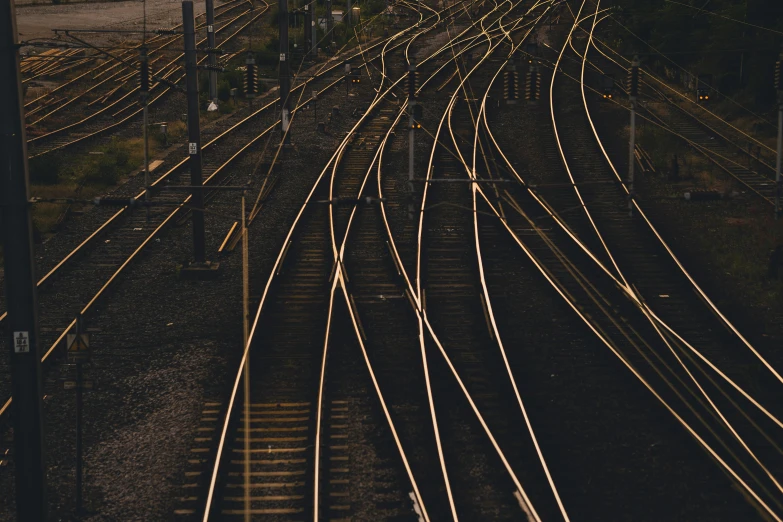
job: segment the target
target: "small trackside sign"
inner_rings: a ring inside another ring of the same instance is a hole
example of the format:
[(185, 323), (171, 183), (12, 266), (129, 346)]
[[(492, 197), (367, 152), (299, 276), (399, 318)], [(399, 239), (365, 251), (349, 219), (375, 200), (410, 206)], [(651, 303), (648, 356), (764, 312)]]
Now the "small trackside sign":
[(15, 331), (13, 335), (14, 343), (14, 349), (15, 353), (29, 353), (30, 350), (29, 333), (28, 331)]
[(213, 25), (209, 25), (207, 26), (207, 30), (210, 34), (211, 33), (214, 31)]
[(280, 53), (280, 61), (282, 62), (286, 61), (286, 57), (285, 53)]
[(190, 142), (188, 146), (189, 154), (191, 155), (196, 155), (198, 150), (197, 143)]

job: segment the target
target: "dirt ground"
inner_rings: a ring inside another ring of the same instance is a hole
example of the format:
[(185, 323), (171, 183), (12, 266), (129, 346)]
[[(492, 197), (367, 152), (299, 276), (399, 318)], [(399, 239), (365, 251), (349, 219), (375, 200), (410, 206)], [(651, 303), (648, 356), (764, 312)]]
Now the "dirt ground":
[[(17, 26), (20, 41), (54, 36), (52, 28), (122, 30), (142, 30), (144, 6), (140, 0), (102, 3), (81, 3), (65, 5), (56, 5), (16, 6)], [(147, 29), (168, 28), (181, 23), (181, 0), (146, 0)], [(125, 39), (139, 40), (139, 35), (129, 34), (120, 34), (111, 39), (117, 43)], [(205, 2), (194, 2), (194, 11), (197, 16), (205, 11)]]

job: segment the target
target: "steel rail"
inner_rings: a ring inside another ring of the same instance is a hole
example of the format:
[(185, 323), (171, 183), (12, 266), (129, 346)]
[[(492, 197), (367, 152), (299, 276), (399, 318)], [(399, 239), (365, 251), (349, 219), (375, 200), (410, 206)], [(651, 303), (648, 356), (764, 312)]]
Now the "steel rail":
[[(522, 248), (525, 249), (525, 248), (522, 244), (521, 246), (521, 241), (515, 235), (513, 232), (513, 230), (505, 223), (505, 219), (504, 221), (504, 226), (515, 236), (515, 240), (519, 243)], [(486, 201), (493, 209), (494, 211), (494, 208), (488, 198), (482, 193), (482, 195)], [(728, 468), (732, 475), (736, 477), (734, 478), (738, 478), (734, 472), (729, 468)], [(725, 466), (726, 466), (725, 462), (723, 462), (720, 458), (716, 459), (722, 464)], [(508, 161), (504, 155), (504, 158), (509, 166), (509, 167), (513, 169)], [(740, 482), (744, 487), (748, 487), (747, 486), (741, 479)], [(600, 264), (600, 263), (593, 255), (593, 259), (595, 262)], [(611, 276), (608, 271), (605, 267), (603, 267), (604, 271)], [(709, 452), (714, 454), (714, 451), (710, 448), (706, 448), (710, 451)], [(494, 137), (491, 136), (491, 131), (489, 132), (490, 136), (494, 143)], [(495, 212), (497, 216), (498, 214), (498, 217), (502, 217), (501, 216), (496, 210)], [(687, 429), (692, 432), (692, 429), (688, 426), (686, 426)], [(619, 283), (619, 281), (615, 281), (618, 283), (618, 287), (622, 288), (622, 287)], [(669, 406), (665, 404), (669, 410), (673, 411)], [(649, 388), (649, 385), (644, 381), (643, 381), (648, 388)], [(697, 439), (698, 440), (703, 443), (703, 442), (698, 436)], [(563, 227), (567, 232), (569, 232), (566, 227)], [(529, 252), (526, 249), (526, 253), (530, 256)], [(651, 389), (656, 395), (657, 397), (657, 393), (653, 390)], [(578, 312), (576, 313), (581, 313), (577, 310), (576, 309), (574, 310)], [(682, 423), (684, 421), (680, 420), (678, 416), (678, 421), (679, 419)], [(487, 128), (489, 131), (489, 128), (487, 124)], [(756, 494), (755, 493), (751, 491), (752, 494)], [(485, 117), (485, 123), (486, 121), (486, 115)], [(497, 144), (495, 141), (495, 145), (497, 146)], [(573, 237), (572, 235), (572, 239), (576, 239)], [(625, 359), (623, 362), (626, 363)], [(501, 150), (501, 155), (503, 155)], [(480, 188), (479, 191), (480, 192), (481, 192)], [(574, 308), (572, 304), (572, 308)], [(582, 318), (586, 320), (584, 317)], [(528, 190), (530, 190), (529, 187)], [(534, 261), (534, 262), (538, 263), (535, 261)], [(500, 151), (499, 147), (498, 148)], [(562, 226), (562, 224), (560, 225)], [(560, 291), (559, 289), (558, 291)], [(583, 248), (584, 250), (584, 247)], [(548, 278), (549, 280), (549, 277)], [(635, 373), (635, 370), (634, 371)], [(763, 505), (763, 502), (762, 503)]]
[[(503, 159), (507, 169), (512, 173), (517, 181), (541, 207), (549, 218), (553, 220), (584, 253), (614, 282), (618, 289), (622, 291), (639, 309), (644, 308), (642, 298), (626, 288), (622, 284), (574, 233), (567, 224), (541, 196), (536, 193), (536, 187), (526, 183), (515, 169), (504, 153), (495, 139), (484, 115), (485, 125), (487, 134)], [(727, 376), (707, 358), (683, 339), (679, 338), (682, 343), (724, 380), (728, 383), (747, 400), (779, 427), (783, 428), (783, 423), (767, 410), (756, 400)], [(655, 320), (675, 337), (680, 337), (668, 325), (655, 315), (653, 311), (647, 308), (647, 312), (651, 314)]]
[[(77, 82), (86, 76), (92, 74), (98, 74), (92, 78), (93, 80), (102, 75), (109, 70), (123, 67), (121, 64), (113, 61), (107, 61), (102, 64), (89, 70), (82, 74), (58, 86), (51, 91), (36, 98), (30, 101), (25, 104), (25, 109), (56, 92), (68, 86)], [(216, 17), (221, 16), (242, 5), (248, 0), (231, 0), (215, 8), (217, 9), (233, 4), (237, 4), (228, 9), (216, 14)], [(120, 53), (119, 57), (123, 58), (127, 56), (132, 52), (140, 48), (143, 44), (138, 44)], [(160, 39), (165, 39), (166, 35), (162, 34), (157, 34), (147, 41), (148, 44), (153, 43)], [(153, 52), (163, 48), (176, 41), (179, 37), (173, 36), (170, 41), (153, 50)], [(182, 23), (168, 29), (170, 31), (180, 28)], [(197, 29), (204, 27), (206, 22), (197, 24)], [(196, 17), (199, 18), (204, 17), (204, 12)], [(101, 72), (98, 72), (100, 68), (105, 69)]]
[[(295, 232), (305, 210), (311, 202), (313, 195), (322, 181), (330, 166), (335, 160), (340, 152), (339, 146), (329, 160), (313, 184), (303, 204), (300, 208), (287, 234), (264, 288), (250, 331), (247, 342), (244, 347), (243, 354), (229, 400), (224, 422), (219, 439), (215, 463), (211, 476), (203, 520), (209, 520), (223, 452), (227, 436), (228, 426), (236, 400), (239, 387), (248, 358), (249, 350), (254, 338), (261, 314), (272, 284), (283, 262), (288, 243)], [(364, 122), (372, 110), (380, 101), (383, 97), (378, 97), (368, 110), (351, 129), (343, 140), (341, 146), (345, 146), (356, 131)], [(393, 85), (386, 90), (385, 94), (391, 92)], [(395, 84), (401, 82), (405, 78), (400, 78)], [(403, 31), (408, 32), (412, 27)]]
[[(138, 85), (111, 104), (104, 107), (81, 120), (28, 140), (28, 145), (63, 133), (70, 129), (81, 126), (114, 107), (139, 90)], [(71, 146), (104, 133), (125, 123), (142, 112), (144, 108), (137, 108), (134, 112), (118, 121), (98, 130), (30, 156), (31, 159)], [(231, 35), (215, 46), (219, 49), (269, 10), (269, 3), (263, 10)], [(162, 79), (167, 79), (183, 67), (173, 65), (185, 55), (181, 54), (179, 56), (165, 65), (159, 70), (158, 75), (167, 68), (173, 67), (170, 71), (162, 75)], [(217, 29), (216, 33), (228, 28), (235, 22), (245, 15), (253, 12), (249, 10), (241, 14), (222, 27)], [(171, 87), (166, 86), (163, 91), (149, 101), (147, 105), (152, 105), (170, 91)], [(114, 114), (115, 118), (121, 113), (135, 106), (135, 101)], [(152, 87), (153, 89), (162, 83), (157, 81)], [(207, 57), (202, 57), (198, 63), (205, 61)], [(183, 75), (173, 83), (177, 83), (185, 76)], [(202, 44), (206, 39), (197, 43)]]
[[(186, 209), (191, 196), (187, 196), (181, 204), (165, 218), (164, 222), (153, 230), (153, 231), (122, 264), (82, 310), (82, 315), (86, 314), (92, 306), (130, 263), (150, 242), (171, 219), (182, 210)], [(73, 259), (80, 250), (93, 241), (113, 222), (120, 216), (127, 212), (129, 208), (124, 206), (64, 258), (38, 282), (38, 286), (42, 285), (69, 261)], [(215, 178), (227, 164), (232, 162), (252, 145), (273, 131), (281, 121), (277, 121), (267, 128), (245, 145), (212, 173), (204, 182), (205, 185)], [(275, 105), (276, 101), (273, 101), (228, 129), (205, 144), (202, 150), (215, 143), (262, 111)], [(42, 357), (42, 362), (46, 361), (68, 333), (75, 325), (75, 320), (72, 320)], [(176, 165), (152, 184), (154, 186), (161, 182), (187, 162), (187, 158)], [(0, 407), (0, 419), (7, 412), (12, 402), (11, 396)], [(336, 86), (343, 78), (338, 78), (328, 85), (326, 90)], [(309, 98), (294, 109), (294, 113), (312, 100)], [(4, 312), (0, 317), (0, 323), (6, 318), (8, 312)], [(134, 199), (139, 199), (145, 194), (144, 190)], [(336, 65), (326, 71), (330, 71), (338, 66)]]
[[(664, 87), (691, 103), (697, 103), (692, 100), (649, 72), (643, 76), (642, 83), (673, 107), (705, 129), (721, 138), (729, 146), (737, 148), (741, 154), (753, 158), (736, 140), (732, 139), (692, 112), (671, 100), (666, 94), (645, 80), (648, 76)], [(771, 153), (776, 153), (776, 151), (754, 137), (703, 106), (697, 104), (698, 107), (721, 123), (727, 126)], [(596, 44), (591, 46), (607, 59), (619, 67), (623, 67), (620, 63), (601, 50)], [(759, 163), (774, 173), (776, 167), (759, 158)], [(739, 166), (735, 161), (716, 154), (723, 159)], [(759, 173), (757, 174), (771, 180), (772, 177)], [(615, 53), (613, 49), (599, 41), (603, 45)], [(596, 70), (601, 71), (595, 64), (591, 63)], [(653, 113), (648, 107), (647, 112)]]
[[(416, 275), (416, 287), (408, 289), (415, 298), (416, 312), (419, 320), (420, 332), (420, 346), (425, 369), (427, 369), (424, 325), (441, 352), (484, 430), (521, 496), (536, 520), (540, 519), (525, 491), (508, 462), (504, 454), (475, 404), (467, 389), (458, 374), (434, 330), (428, 320), (426, 310), (422, 307), (423, 298), (421, 284), (421, 261), (423, 245), (423, 220), (429, 184), (425, 183), (420, 212), (417, 240)], [(465, 83), (472, 73), (476, 71), (498, 47), (500, 43), (493, 44), (490, 36), (490, 43), (483, 57), (461, 79), (459, 86), (451, 97), (447, 110), (441, 119), (436, 132), (427, 168), (427, 180), (431, 178), (435, 152), (439, 144), (439, 136), (445, 120), (450, 113), (456, 101), (456, 97), (460, 90), (464, 88)], [(429, 406), (434, 410), (434, 404), (431, 397)], [(536, 6), (528, 10), (529, 14)]]
[[(473, 183), (471, 187), (473, 207), (474, 238), (481, 285), (492, 329), (508, 376), (518, 404), (538, 457), (563, 518), (566, 522), (570, 520), (556, 486), (536, 436), (529, 416), (522, 399), (508, 359), (507, 353), (502, 340), (502, 336), (493, 312), (492, 299), (490, 295), (485, 276), (478, 221), (477, 192), (477, 184)], [(483, 118), (486, 122), (486, 102), (491, 88), (503, 70), (501, 65), (492, 77), (482, 99), (478, 114), (474, 120), (474, 141), (473, 148), (472, 169), (466, 169), (468, 176), (472, 179), (477, 179), (476, 172), (476, 165), (479, 141), (479, 127)], [(507, 57), (511, 58), (527, 39), (532, 31), (532, 28), (520, 40), (518, 44), (514, 44), (508, 33), (507, 36), (511, 42), (512, 47)], [(452, 141), (457, 152), (462, 156), (453, 132), (451, 132)], [(467, 166), (463, 158), (463, 165)], [(482, 152), (483, 157), (487, 156)]]
[[(714, 304), (689, 273), (640, 207), (638, 202), (634, 199), (632, 203), (635, 209), (638, 211), (644, 222), (658, 239), (673, 260), (677, 265), (696, 291), (708, 305), (711, 310), (718, 316), (728, 329), (734, 333), (742, 342), (782, 384), (783, 378), (771, 365), (742, 335), (739, 331), (721, 311)], [(618, 181), (622, 181), (621, 177), (615, 167), (604, 147), (597, 132), (593, 126), (594, 135), (608, 164)], [(629, 193), (625, 184), (621, 184), (625, 192)]]
[[(651, 321), (672, 353), (705, 398), (710, 404), (714, 411), (718, 414), (725, 425), (739, 442), (746, 451), (761, 468), (777, 487), (779, 491), (783, 492), (783, 487), (756, 455), (714, 402), (698, 380), (683, 362), (652, 320)], [(597, 18), (598, 11), (596, 9), (596, 16), (591, 27), (589, 39), (584, 53), (582, 57), (582, 76), (580, 80), (580, 84), (582, 89), (582, 96), (585, 113), (589, 122), (595, 138), (607, 162), (610, 166), (615, 174), (619, 176), (608, 154), (605, 149), (596, 129), (586, 100), (584, 85), (584, 75), (585, 65), (587, 61), (587, 55), (592, 44), (592, 37), (596, 26), (599, 21)], [(648, 314), (649, 307), (641, 295), (638, 296), (643, 303), (645, 315), (652, 319), (652, 316)], [(600, 6), (600, 0), (596, 3)], [(634, 292), (638, 293), (634, 287)], [(662, 325), (666, 324), (661, 321)]]
[[(73, 259), (82, 249), (91, 243), (112, 223), (123, 214), (128, 211), (130, 207), (123, 207), (93, 232), (43, 276), (37, 283), (38, 288), (43, 285), (69, 261)], [(276, 106), (278, 98), (266, 104), (204, 144), (201, 150), (206, 150), (262, 113)], [(303, 89), (310, 83), (339, 67), (341, 63), (335, 63), (330, 66), (325, 65), (316, 75), (293, 87), (292, 91)], [(152, 182), (151, 187), (155, 187), (166, 180), (187, 163), (189, 157), (185, 157), (171, 168), (158, 179)], [(258, 136), (240, 148), (240, 152), (244, 151), (251, 145), (257, 142), (259, 138)], [(136, 200), (142, 199), (146, 193), (146, 189), (135, 196)], [(0, 316), (0, 323), (5, 319), (7, 312), (3, 312)], [(348, 57), (349, 61), (356, 58), (359, 52)], [(335, 83), (331, 83), (327, 88), (331, 88)], [(312, 100), (308, 98), (305, 103)], [(372, 57), (373, 61), (378, 57)], [(292, 113), (296, 112), (296, 108)]]

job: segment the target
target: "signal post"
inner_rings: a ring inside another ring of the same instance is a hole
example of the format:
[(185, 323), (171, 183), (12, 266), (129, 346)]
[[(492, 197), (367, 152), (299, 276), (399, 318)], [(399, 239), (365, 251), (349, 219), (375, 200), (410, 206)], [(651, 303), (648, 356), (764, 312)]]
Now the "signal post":
[(774, 78), (775, 80), (775, 87), (777, 92), (778, 112), (777, 156), (776, 161), (775, 194), (775, 219), (779, 219), (781, 212), (780, 201), (782, 188), (781, 171), (781, 166), (783, 159), (783, 50), (781, 50), (778, 61), (776, 62)]
[(628, 178), (627, 180), (629, 195), (628, 207), (629, 211), (629, 216), (633, 215), (634, 187), (635, 149), (635, 139), (636, 105), (640, 80), (639, 59), (635, 55), (628, 76), (627, 86), (630, 100), (630, 122), (629, 145), (629, 157)]
[(14, 439), (15, 496), (17, 520), (28, 522), (44, 522), (47, 518), (47, 508), (42, 411), (42, 390), (37, 295), (34, 261), (26, 139), (14, 2), (1, 2), (0, 7), (0, 74), (4, 80), (0, 82), (0, 189), (0, 233), (4, 250), (5, 285), (7, 312), (5, 331), (11, 378)]
[(415, 131), (422, 126), (415, 120), (420, 116), (421, 108), (417, 103), (415, 99), (418, 88), (418, 75), (415, 60), (411, 57), (408, 72), (407, 85), (409, 125), (409, 173), (408, 182), (410, 195), (409, 214), (410, 219), (414, 219), (414, 203), (413, 199), (414, 189), (414, 179)]

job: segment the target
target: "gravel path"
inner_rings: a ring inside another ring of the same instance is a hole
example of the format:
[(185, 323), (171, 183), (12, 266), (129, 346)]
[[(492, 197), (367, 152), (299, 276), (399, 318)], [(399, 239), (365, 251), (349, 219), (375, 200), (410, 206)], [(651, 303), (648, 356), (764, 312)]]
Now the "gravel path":
[[(86, 3), (62, 5), (17, 6), (16, 11), (18, 32), (20, 40), (29, 40), (34, 38), (53, 37), (52, 28), (138, 30), (142, 29), (143, 11), (143, 3), (138, 1), (121, 1), (102, 3)], [(181, 0), (147, 0), (146, 5), (148, 24), (147, 29), (168, 28), (181, 23)], [(205, 4), (201, 2), (194, 2), (194, 9), (196, 16), (205, 12)], [(118, 34), (110, 40), (119, 43), (124, 38)], [(129, 36), (136, 39), (137, 35)]]
[[(195, 440), (205, 402), (221, 401), (228, 393), (226, 376), (232, 373), (241, 345), (241, 259), (239, 248), (233, 256), (217, 259), (216, 251), (230, 224), (223, 215), (237, 215), (238, 205), (236, 195), (219, 196), (209, 204), (215, 213), (206, 215), (208, 256), (221, 262), (224, 273), (216, 282), (182, 282), (175, 278), (175, 263), (190, 257), (191, 239), (190, 225), (169, 228), (126, 274), (87, 322), (93, 330), (91, 341), (94, 351), (88, 375), (96, 381), (96, 390), (85, 395), (85, 504), (95, 514), (87, 519), (97, 521), (168, 520), (179, 505), (186, 462)], [(311, 113), (305, 112), (295, 121), (293, 149), (285, 153), (282, 175), (251, 230), (251, 295), (259, 295), (289, 224), (326, 159), (355, 120), (350, 114), (355, 98), (347, 100), (341, 85), (319, 97), (319, 107), (341, 107), (326, 135), (316, 133)], [(46, 419), (50, 520), (65, 520), (74, 507), (74, 394), (59, 391), (59, 368), (54, 367), (47, 373), (45, 411)], [(9, 493), (0, 498), (0, 520), (13, 520), (13, 464), (0, 469), (0, 487)], [(232, 167), (242, 177), (251, 173), (260, 156), (257, 150)], [(97, 208), (72, 222), (71, 228), (82, 231), (79, 221), (94, 221)], [(55, 254), (55, 244), (70, 244), (65, 235), (48, 243), (50, 256)], [(260, 186), (264, 172), (253, 182)], [(361, 86), (369, 92), (369, 82)]]

